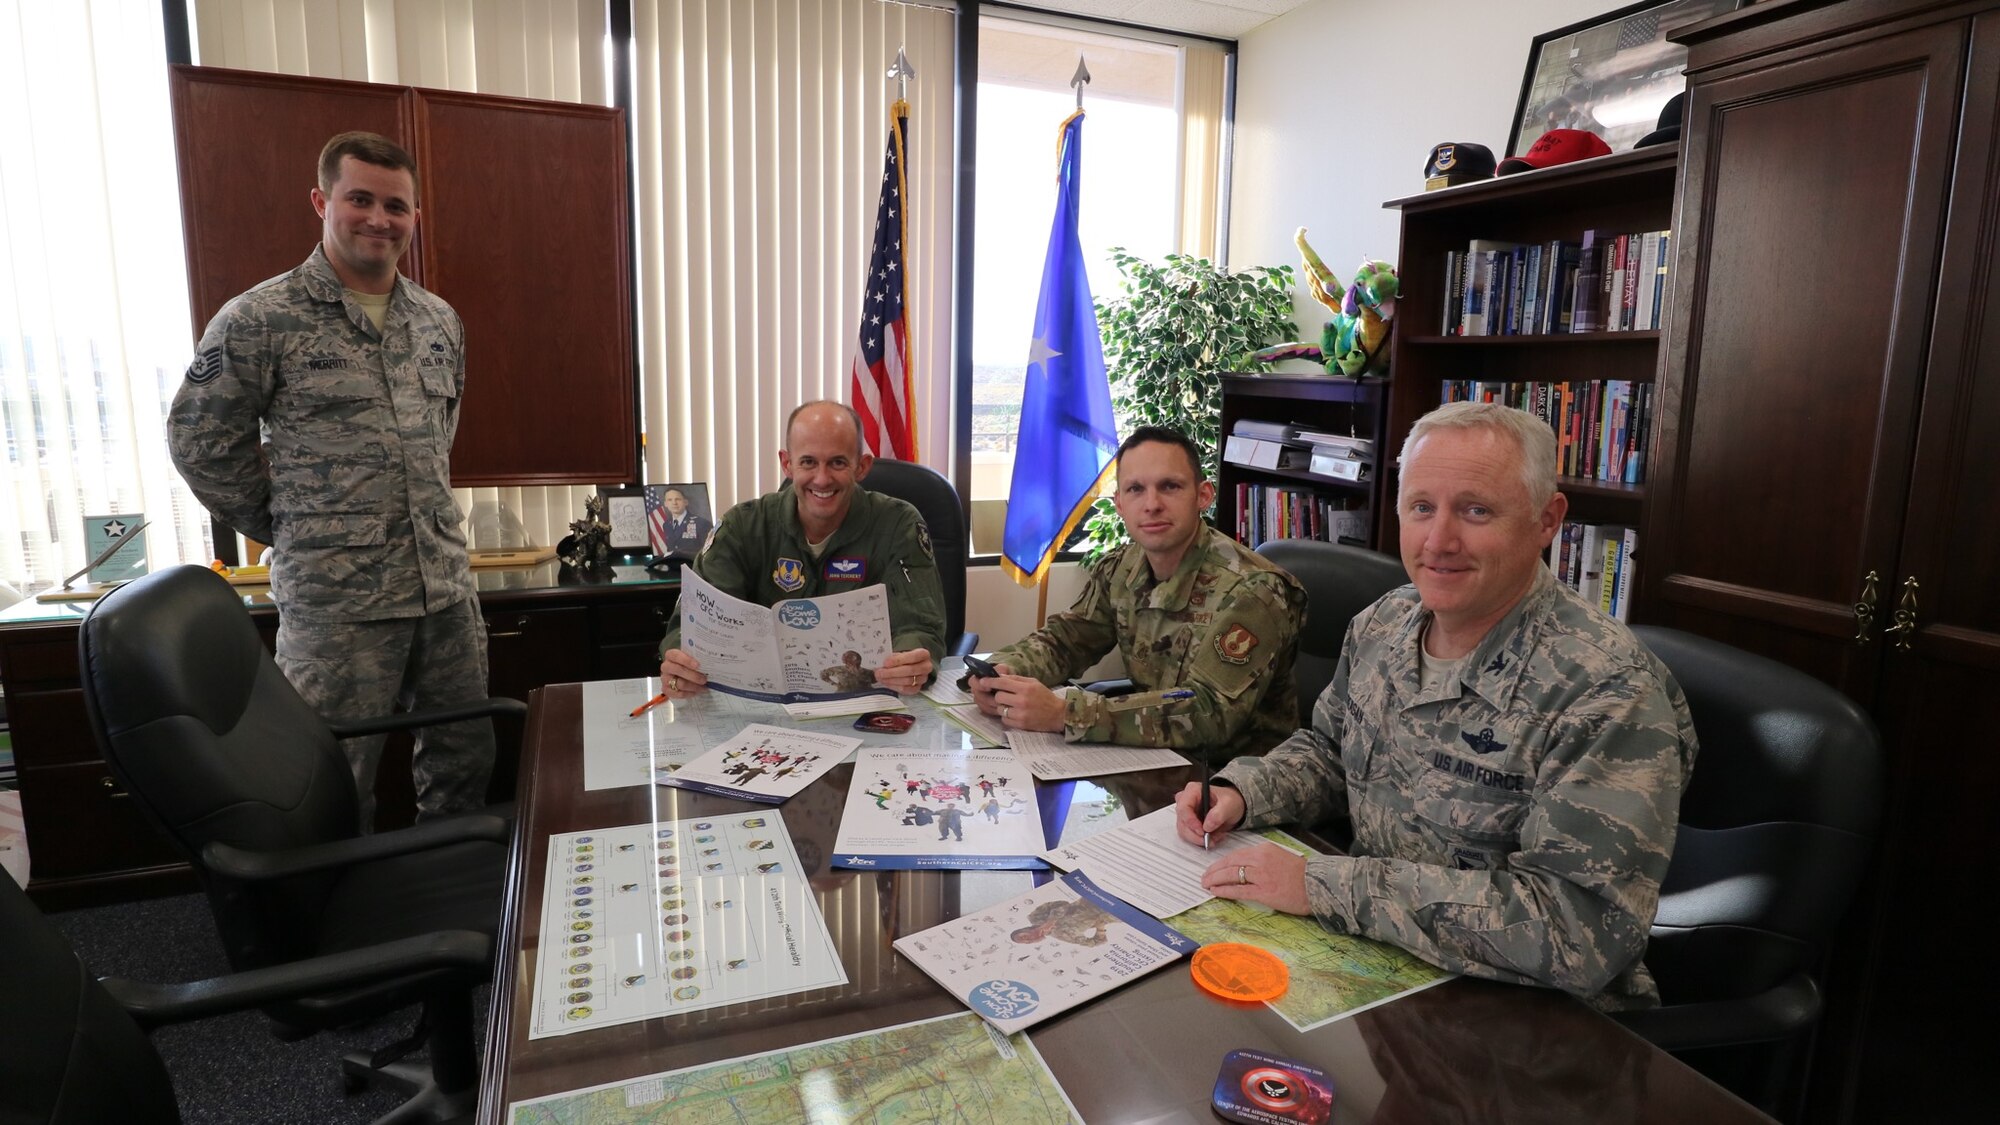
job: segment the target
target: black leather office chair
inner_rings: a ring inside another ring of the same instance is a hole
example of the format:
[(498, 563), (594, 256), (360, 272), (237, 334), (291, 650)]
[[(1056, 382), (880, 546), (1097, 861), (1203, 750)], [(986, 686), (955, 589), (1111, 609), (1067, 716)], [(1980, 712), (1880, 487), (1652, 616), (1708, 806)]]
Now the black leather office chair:
[(1313, 540), (1273, 539), (1259, 546), (1256, 552), (1298, 578), (1309, 598), (1306, 618), (1300, 630), (1294, 673), (1300, 710), (1299, 725), (1309, 727), (1314, 704), (1332, 678), (1341, 653), (1347, 627), (1354, 616), (1384, 594), (1410, 582), (1402, 564), (1396, 557), (1357, 547)]
[(1668, 628), (1640, 626), (1633, 631), (1668, 667), (1686, 695), (1700, 743), (1695, 769), (1681, 802), (1680, 825), (1645, 958), (1661, 989), (1662, 1008), (1619, 1015), (1625, 1025), (1773, 1113), (1785, 1099), (1797, 1053), (1822, 1004), (1814, 972), (1865, 871), (1880, 818), (1884, 767), (1878, 733), (1865, 712), (1833, 688), (1795, 669), (1704, 637)]
[(463, 989), (483, 975), (491, 958), (492, 941), (483, 935), (463, 932), (412, 938), (388, 947), (356, 951), (203, 981), (161, 985), (93, 978), (54, 925), (41, 915), (9, 877), (0, 874), (0, 995), (7, 999), (0, 1007), (0, 1121), (61, 1125), (148, 1125), (180, 1121), (169, 1076), (144, 1030), (321, 993), (365, 986), (389, 974), (425, 974), (442, 990)]
[(879, 458), (863, 481), (864, 488), (907, 501), (917, 509), (928, 527), (946, 603), (945, 655), (964, 655), (977, 651), (978, 633), (965, 633), (967, 530), (964, 511), (955, 488), (943, 476), (921, 464)]
[[(394, 832), (359, 837), (355, 785), (337, 738), (526, 710), (513, 700), (489, 700), (446, 710), (329, 726), (291, 687), (260, 640), (237, 592), (207, 568), (186, 565), (141, 578), (103, 597), (84, 620), (78, 641), (84, 702), (104, 757), (145, 812), (187, 855), (206, 890), (231, 965), (241, 972), (342, 953), (369, 956), (412, 938), (461, 931), (488, 942), (498, 925), (510, 819), (504, 810), (439, 820)], [(416, 1091), (399, 1120), (448, 1119), (470, 1111), (476, 1092), (469, 989), (462, 970), (449, 973), (463, 987), (439, 992), (439, 971), (386, 973), (367, 982), (261, 1005), (287, 1038), (372, 1018), (421, 1001), (431, 1067), (347, 1065), (350, 1081), (386, 1078)]]

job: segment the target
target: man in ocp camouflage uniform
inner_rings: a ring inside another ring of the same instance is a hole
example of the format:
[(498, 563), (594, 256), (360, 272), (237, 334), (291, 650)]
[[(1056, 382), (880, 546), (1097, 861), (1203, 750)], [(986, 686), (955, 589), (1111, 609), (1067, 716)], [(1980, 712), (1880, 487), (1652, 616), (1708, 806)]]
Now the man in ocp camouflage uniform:
[[(1199, 451), (1187, 437), (1166, 427), (1146, 426), (1134, 430), (1118, 448), (1115, 503), (1132, 540), (1090, 568), (1085, 589), (1069, 611), (1051, 618), (1041, 630), (991, 655), (999, 675), (970, 680), (977, 704), (1009, 728), (1061, 732), (1067, 740), (1216, 751), (1218, 758), (1265, 752), (1293, 731), (1298, 713), (1293, 665), (1307, 598), (1295, 578), (1200, 520), (1214, 496), (1214, 484), (1202, 478)], [(1118, 697), (1077, 690), (1060, 697), (1050, 689), (1090, 668), (1115, 647), (1138, 691)]]
[(1679, 803), (1696, 755), (1696, 737), (1684, 698), (1667, 669), (1625, 629), (1556, 581), (1540, 561), (1567, 508), (1555, 485), (1555, 442), (1548, 425), (1523, 412), (1492, 404), (1455, 403), (1419, 419), (1402, 450), (1398, 505), (1403, 560), (1415, 583), (1386, 595), (1351, 622), (1336, 674), (1314, 708), (1313, 723), (1262, 759), (1236, 761), (1218, 774), (1206, 819), (1197, 784), (1175, 797), (1181, 837), (1288, 822), (1310, 824), (1345, 813), (1355, 830), (1351, 855), (1305, 858), (1267, 843), (1218, 861), (1203, 876), (1213, 893), (1315, 917), (1329, 929), (1393, 943), (1448, 971), (1562, 989), (1607, 1010), (1657, 1005), (1658, 990), (1641, 960), (1677, 829)]
[[(419, 218), (415, 162), (403, 148), (373, 133), (345, 133), (323, 148), (311, 201), (324, 222), (321, 242), (303, 264), (236, 297), (209, 324), (171, 409), (168, 426), (172, 458), (196, 496), (219, 520), (251, 539), (273, 545), (272, 597), (281, 612), (275, 658), (293, 685), (328, 721), (387, 716), (398, 700), (423, 710), (483, 699), (487, 693), (486, 636), (470, 577), (461, 514), (450, 491), (448, 462), (465, 382), (463, 326), (448, 304), (395, 273)], [(493, 765), (494, 741), (489, 719), (430, 728), (417, 734), (412, 768), (419, 820), (481, 806)], [(378, 735), (342, 743), (358, 784), (363, 831), (372, 824), (374, 779), (383, 739)]]

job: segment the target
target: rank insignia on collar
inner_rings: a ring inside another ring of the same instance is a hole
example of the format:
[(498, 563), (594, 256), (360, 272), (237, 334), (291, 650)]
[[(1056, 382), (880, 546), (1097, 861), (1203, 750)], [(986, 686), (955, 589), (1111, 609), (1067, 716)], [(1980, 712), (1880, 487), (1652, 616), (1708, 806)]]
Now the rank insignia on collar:
[(1250, 653), (1259, 642), (1255, 634), (1241, 624), (1232, 624), (1215, 642), (1216, 651), (1223, 660), (1235, 664), (1246, 664)]
[(773, 582), (782, 590), (789, 592), (796, 592), (802, 589), (805, 583), (805, 568), (800, 560), (780, 557), (772, 574)]

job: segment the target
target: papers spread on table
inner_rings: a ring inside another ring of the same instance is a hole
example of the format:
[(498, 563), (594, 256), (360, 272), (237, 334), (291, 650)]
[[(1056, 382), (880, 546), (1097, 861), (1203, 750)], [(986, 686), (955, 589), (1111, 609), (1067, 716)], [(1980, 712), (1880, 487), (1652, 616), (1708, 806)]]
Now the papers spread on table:
[(535, 1039), (844, 984), (848, 981), (779, 811), (762, 811), (551, 835), (529, 1035)]
[(974, 705), (940, 707), (940, 712), (953, 722), (981, 741), (983, 745), (1006, 748), (1009, 744), (1006, 730), (997, 719), (982, 712)]
[(791, 702), (782, 705), (786, 715), (797, 720), (855, 715), (884, 710), (907, 710), (907, 704), (895, 694), (866, 693), (858, 695), (833, 697)]
[(868, 747), (858, 750), (831, 866), (868, 869), (1043, 869), (1044, 833), (1032, 778), (1009, 750), (923, 751)]
[(1192, 953), (1196, 944), (1175, 930), (1101, 891), (1082, 873), (1072, 873), (1021, 896), (893, 942), (894, 947), (1002, 1032), (1011, 1034), (1116, 988)]
[(923, 694), (939, 706), (948, 707), (969, 704), (974, 701), (970, 691), (959, 686), (959, 681), (966, 673), (963, 657), (947, 656), (940, 661), (933, 681), (923, 689)]
[(862, 739), (753, 722), (730, 740), (685, 764), (669, 776), (658, 779), (660, 784), (735, 798), (775, 804), (789, 798), (861, 745)]
[(1162, 748), (1132, 748), (1100, 743), (1068, 743), (1060, 732), (1005, 730), (1005, 738), (1038, 779), (1053, 780), (1098, 776), (1115, 773), (1185, 766), (1189, 762), (1176, 751)]
[[(837, 695), (887, 691), (875, 685), (874, 672), (892, 652), (886, 587), (877, 585), (817, 598), (788, 599), (770, 608), (726, 594), (688, 567), (682, 571), (680, 647), (698, 661), (712, 688), (750, 697), (782, 702)], [(853, 560), (832, 559), (829, 568)]]
[(590, 790), (653, 783), (707, 750), (698, 724), (675, 722), (675, 704), (660, 703), (634, 718), (629, 712), (647, 703), (657, 693), (657, 680), (650, 677), (584, 683), (582, 687), (584, 790)]
[(1105, 891), (1164, 920), (1214, 897), (1201, 885), (1201, 875), (1214, 863), (1230, 854), (1265, 842), (1253, 833), (1229, 833), (1213, 840), (1209, 849), (1182, 840), (1175, 829), (1175, 808), (1170, 805), (1128, 822), (1042, 853), (1044, 858), (1063, 870), (1082, 870)]
[(960, 1013), (518, 1102), (509, 1107), (508, 1125), (555, 1125), (586, 1121), (595, 1125), (651, 1125), (664, 1120), (789, 1122), (816, 1121), (873, 1121), (904, 1117), (890, 1107), (907, 1107), (909, 1117), (963, 1121), (1004, 1121), (1018, 1125), (1067, 1125), (1082, 1119), (1026, 1034), (1003, 1036), (970, 1013)]

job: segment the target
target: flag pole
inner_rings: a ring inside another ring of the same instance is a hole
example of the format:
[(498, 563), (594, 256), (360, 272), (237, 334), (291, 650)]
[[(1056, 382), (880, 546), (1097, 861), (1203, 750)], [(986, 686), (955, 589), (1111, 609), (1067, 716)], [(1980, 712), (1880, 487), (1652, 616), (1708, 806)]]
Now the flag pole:
[[(1037, 589), (1036, 630), (1039, 630), (1045, 626), (1047, 615), (1048, 589), (1051, 567), (1042, 567), (1038, 576)], [(1075, 89), (1076, 111), (1081, 112), (1083, 104), (1083, 89), (1092, 79), (1085, 63), (1084, 55), (1080, 51), (1077, 67), (1069, 84)]]
[(886, 77), (897, 81), (897, 101), (907, 101), (907, 83), (910, 78), (916, 77), (916, 73), (907, 58), (903, 46), (899, 44), (895, 60), (886, 72)]

